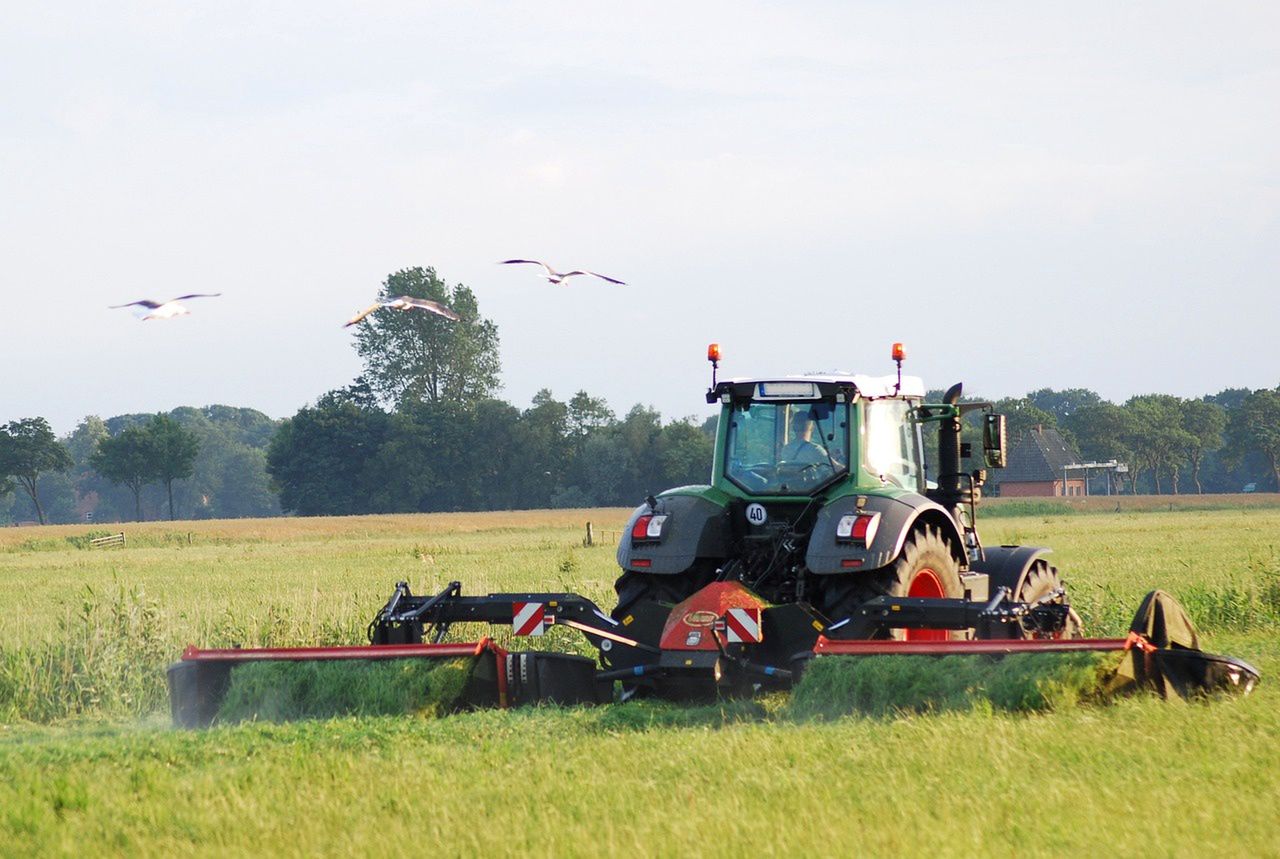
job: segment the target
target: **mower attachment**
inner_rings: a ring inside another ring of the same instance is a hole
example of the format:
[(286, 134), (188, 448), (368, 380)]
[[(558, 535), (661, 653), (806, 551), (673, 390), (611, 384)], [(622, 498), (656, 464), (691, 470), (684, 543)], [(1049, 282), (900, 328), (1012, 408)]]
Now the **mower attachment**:
[[(1258, 670), (1243, 660), (1201, 651), (1195, 627), (1181, 606), (1167, 593), (1157, 590), (1145, 596), (1124, 639), (987, 639), (942, 641), (851, 640), (821, 636), (814, 647), (814, 656), (856, 656), (889, 655), (942, 656), (954, 655), (997, 656), (1018, 653), (1056, 653), (1090, 651), (1117, 651), (1125, 654), (1103, 692), (1110, 696), (1140, 689), (1153, 690), (1165, 698), (1187, 698), (1219, 691), (1248, 694), (1260, 679)], [(949, 603), (953, 600), (894, 600), (889, 603)], [(958, 609), (944, 609), (942, 618), (954, 617)], [(843, 624), (835, 624), (828, 632), (843, 630)]]
[[(868, 601), (853, 615), (832, 624), (804, 603), (771, 605), (740, 582), (713, 582), (676, 605), (640, 599), (615, 620), (581, 595), (566, 593), (518, 593), (465, 597), (456, 581), (435, 595), (413, 595), (402, 581), (369, 626), (369, 646), (203, 650), (190, 646), (168, 672), (173, 722), (182, 727), (201, 727), (242, 715), (221, 715), (237, 667), (257, 663), (332, 663), (344, 661), (463, 660), (463, 668), (450, 667), (453, 686), (410, 670), (403, 673), (413, 690), (443, 690), (431, 704), (433, 711), (515, 706), (532, 703), (586, 704), (613, 701), (613, 683), (622, 680), (624, 700), (641, 686), (667, 699), (696, 698), (792, 687), (811, 658), (858, 655), (962, 655), (984, 658), (1027, 652), (1115, 651), (1121, 654), (1119, 667), (1106, 682), (1106, 695), (1147, 688), (1167, 697), (1187, 697), (1219, 690), (1248, 694), (1259, 680), (1259, 671), (1241, 660), (1202, 652), (1193, 625), (1177, 602), (1159, 590), (1146, 596), (1125, 639), (1067, 639), (1067, 609), (1052, 593), (1034, 603), (1012, 602), (1002, 587), (988, 601), (881, 597)], [(468, 643), (442, 643), (451, 625), (462, 621), (509, 625), (515, 635), (535, 635), (554, 624), (579, 630), (599, 652), (599, 663), (583, 656), (545, 651), (508, 651), (487, 637)], [(968, 630), (973, 640), (888, 640), (894, 629)], [(285, 674), (298, 698), (306, 698), (325, 682), (302, 671)], [(363, 712), (361, 700), (351, 701), (354, 680), (344, 678), (338, 682), (343, 708), (329, 712)], [(271, 710), (254, 710), (246, 718), (272, 718)], [(278, 692), (267, 684), (268, 698)]]

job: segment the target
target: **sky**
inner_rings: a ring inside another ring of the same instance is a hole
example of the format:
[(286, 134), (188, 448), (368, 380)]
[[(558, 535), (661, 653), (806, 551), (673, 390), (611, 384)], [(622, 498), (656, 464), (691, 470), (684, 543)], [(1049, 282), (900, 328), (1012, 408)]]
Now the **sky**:
[[(1087, 387), (1114, 401), (1150, 391), (1183, 395), (1280, 385), (1280, 8), (1275, 3), (754, 3), (355, 3), (25, 4), (0, 0), (0, 303), (4, 316), (0, 421), (41, 415), (65, 433), (83, 417), (226, 403), (285, 417), (361, 372), (344, 320), (373, 298), (387, 273), (421, 264), (471, 288), (500, 331), (505, 399), (523, 407), (544, 386), (564, 400), (583, 388), (623, 412), (638, 402), (671, 417), (706, 414), (706, 343), (722, 344), (724, 376), (826, 371), (891, 373), (890, 343), (906, 342), (906, 372), (993, 398), (1044, 388)], [(221, 291), (178, 320), (141, 323), (111, 303)], [(497, 261), (513, 256), (596, 270), (627, 280), (624, 288), (580, 278), (558, 287)]]

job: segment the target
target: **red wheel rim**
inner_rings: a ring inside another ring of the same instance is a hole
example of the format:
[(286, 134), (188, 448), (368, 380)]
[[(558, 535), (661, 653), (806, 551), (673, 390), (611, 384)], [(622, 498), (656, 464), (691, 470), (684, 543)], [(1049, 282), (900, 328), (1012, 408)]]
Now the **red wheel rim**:
[[(945, 598), (945, 592), (940, 578), (936, 572), (930, 568), (923, 568), (916, 573), (909, 586), (907, 596), (913, 598)], [(943, 641), (948, 640), (949, 634), (946, 629), (904, 629), (906, 641)]]

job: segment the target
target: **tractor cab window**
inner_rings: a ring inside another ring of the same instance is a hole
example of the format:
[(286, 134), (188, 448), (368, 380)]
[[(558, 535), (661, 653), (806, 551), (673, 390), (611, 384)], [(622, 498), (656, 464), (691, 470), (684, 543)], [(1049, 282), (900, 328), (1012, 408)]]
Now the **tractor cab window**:
[(879, 399), (865, 402), (862, 432), (863, 465), (868, 472), (885, 483), (913, 491), (920, 491), (921, 459), (918, 443), (917, 425), (913, 417), (912, 403), (896, 399)]
[(770, 402), (748, 401), (734, 404), (731, 412), (726, 447), (725, 473), (728, 478), (747, 491), (756, 494), (807, 495), (848, 471), (847, 404), (831, 401)]

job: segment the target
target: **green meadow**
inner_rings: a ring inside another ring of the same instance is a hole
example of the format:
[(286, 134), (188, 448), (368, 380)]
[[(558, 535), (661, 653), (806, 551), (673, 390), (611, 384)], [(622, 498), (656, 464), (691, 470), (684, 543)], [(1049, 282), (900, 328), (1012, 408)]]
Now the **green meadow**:
[[(168, 721), (164, 669), (189, 641), (208, 646), (360, 643), (369, 620), (399, 579), (421, 592), (459, 579), (468, 593), (525, 589), (577, 591), (608, 606), (615, 572), (612, 547), (581, 545), (587, 519), (599, 529), (620, 528), (626, 510), (553, 511), (125, 525), (126, 547), (90, 550), (85, 527), (3, 529), (0, 546), (0, 855), (80, 853), (315, 856), (367, 851), (571, 855), (797, 855), (1154, 853), (1160, 855), (1278, 855), (1280, 792), (1280, 509), (1119, 509), (1011, 508), (983, 521), (986, 542), (1050, 545), (1090, 635), (1120, 634), (1145, 591), (1158, 586), (1175, 593), (1196, 620), (1208, 648), (1253, 661), (1265, 677), (1252, 697), (1187, 704), (1142, 697), (1101, 704), (1065, 695), (1038, 713), (1009, 712), (978, 695), (926, 712), (889, 705), (851, 716), (832, 706), (799, 707), (784, 696), (688, 708), (642, 701), (594, 708), (546, 708), (433, 716), (368, 716), (223, 726), (202, 732), (174, 731)], [(580, 650), (577, 640), (557, 628), (553, 642)]]

